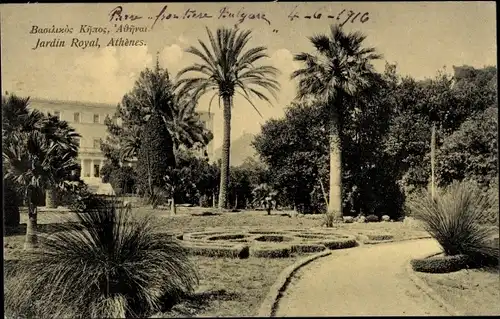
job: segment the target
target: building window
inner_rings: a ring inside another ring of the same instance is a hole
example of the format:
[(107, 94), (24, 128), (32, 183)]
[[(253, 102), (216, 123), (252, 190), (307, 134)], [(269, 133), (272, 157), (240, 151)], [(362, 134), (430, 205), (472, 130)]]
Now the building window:
[(100, 139), (94, 139), (94, 149), (100, 149)]
[(99, 124), (99, 114), (94, 114), (93, 118), (93, 122), (97, 124)]
[(54, 111), (54, 116), (56, 116), (60, 121), (61, 118), (60, 111)]
[(79, 123), (80, 121), (80, 113), (76, 112), (75, 114), (74, 112), (74, 121), (75, 123)]
[(100, 168), (99, 164), (94, 164), (94, 177), (100, 177)]

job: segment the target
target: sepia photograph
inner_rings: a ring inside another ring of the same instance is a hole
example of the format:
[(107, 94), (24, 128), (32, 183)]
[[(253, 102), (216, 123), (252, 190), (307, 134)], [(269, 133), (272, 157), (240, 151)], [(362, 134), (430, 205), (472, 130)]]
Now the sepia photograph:
[(4, 318), (125, 318), (369, 316), (500, 316), (498, 123), (496, 2), (489, 1), (323, 2), (273, 1), (262, 2), (56, 3), (0, 3), (0, 28), (2, 115), (3, 304)]

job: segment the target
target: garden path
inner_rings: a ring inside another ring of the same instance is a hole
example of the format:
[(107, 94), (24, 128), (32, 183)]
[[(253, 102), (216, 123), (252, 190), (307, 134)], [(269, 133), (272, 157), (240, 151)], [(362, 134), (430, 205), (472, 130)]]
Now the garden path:
[(424, 239), (411, 241), (373, 245), (368, 245), (350, 249), (334, 251), (332, 255), (317, 260), (299, 270), (295, 275), (279, 301), (276, 316), (359, 316), (366, 315), (401, 316), (450, 315), (442, 308), (415, 286), (406, 273), (405, 268), (410, 259), (423, 257), (430, 254), (440, 252), (440, 247), (434, 239)]

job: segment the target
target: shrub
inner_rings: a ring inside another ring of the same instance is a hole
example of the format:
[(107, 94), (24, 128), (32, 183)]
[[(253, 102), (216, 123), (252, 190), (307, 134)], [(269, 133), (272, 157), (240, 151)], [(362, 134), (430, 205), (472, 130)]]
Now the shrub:
[(9, 279), (9, 286), (5, 293), (6, 311), (10, 316), (87, 318), (104, 317), (143, 317), (158, 311), (164, 299), (173, 300), (186, 293), (191, 292), (198, 279), (185, 249), (171, 236), (162, 236), (159, 232), (159, 223), (155, 223), (151, 216), (133, 217), (129, 209), (119, 209), (109, 201), (93, 209), (86, 208), (84, 213), (77, 213), (79, 224), (84, 230), (78, 230), (74, 223), (63, 224), (61, 231), (54, 234), (42, 242), (41, 249), (27, 253), (25, 260), (17, 268), (15, 277)]
[(484, 218), (484, 214), (491, 208), (492, 202), (492, 198), (483, 194), (476, 184), (465, 182), (455, 182), (449, 187), (439, 192), (433, 200), (429, 194), (425, 194), (410, 203), (414, 216), (423, 222), (425, 229), (429, 232), (431, 236), (437, 240), (442, 247), (445, 253), (450, 256), (459, 255), (468, 255), (472, 260), (486, 262), (490, 260), (498, 260), (498, 247), (492, 247), (489, 243), (491, 237), (494, 231), (490, 228), (482, 226), (478, 223)]
[(378, 216), (374, 215), (368, 215), (366, 218), (366, 222), (378, 222), (379, 220)]
[(333, 226), (335, 222), (335, 215), (332, 213), (328, 213), (328, 212), (324, 214), (324, 225), (327, 227), (333, 227)]
[(470, 263), (470, 259), (465, 255), (455, 255), (453, 256), (446, 256), (432, 257), (420, 259), (415, 259), (411, 260), (411, 265), (413, 270), (418, 272), (435, 273), (446, 273), (451, 272), (458, 271), (467, 267)]
[(109, 182), (115, 191), (117, 191), (117, 196), (119, 189), (121, 194), (129, 194), (134, 192), (135, 188), (136, 179), (135, 172), (133, 168), (129, 166), (123, 166), (115, 169), (110, 173)]
[(343, 219), (344, 223), (353, 223), (354, 221), (354, 217), (352, 216), (344, 216)]

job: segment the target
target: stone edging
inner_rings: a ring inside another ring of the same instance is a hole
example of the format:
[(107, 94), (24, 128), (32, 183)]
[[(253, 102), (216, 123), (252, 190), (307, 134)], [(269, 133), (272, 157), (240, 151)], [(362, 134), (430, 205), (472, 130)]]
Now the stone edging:
[[(405, 267), (406, 272), (413, 283), (421, 290), (432, 299), (436, 302), (447, 311), (450, 315), (455, 316), (462, 316), (462, 314), (452, 306), (442, 299), (435, 290), (430, 287), (430, 286), (417, 276), (412, 268), (411, 264), (412, 263), (408, 262)], [(442, 252), (438, 253), (434, 253), (423, 258), (423, 259), (433, 257), (442, 254)]]
[(368, 240), (367, 242), (363, 242), (364, 245), (374, 245), (386, 243), (396, 243), (414, 240), (429, 239), (433, 238), (432, 237), (431, 235), (425, 235), (427, 236), (422, 236), (410, 238), (400, 239), (394, 239), (388, 240), (376, 241)]
[(302, 259), (296, 262), (282, 271), (275, 282), (271, 287), (268, 293), (264, 299), (256, 316), (259, 317), (274, 317), (278, 301), (284, 291), (290, 282), (291, 278), (296, 272), (300, 268), (317, 259), (323, 257), (330, 255), (334, 251), (327, 250)]

